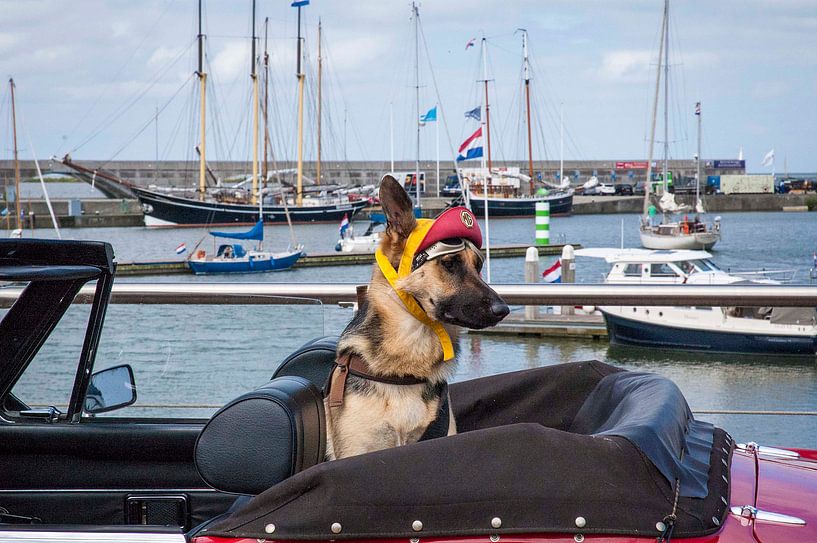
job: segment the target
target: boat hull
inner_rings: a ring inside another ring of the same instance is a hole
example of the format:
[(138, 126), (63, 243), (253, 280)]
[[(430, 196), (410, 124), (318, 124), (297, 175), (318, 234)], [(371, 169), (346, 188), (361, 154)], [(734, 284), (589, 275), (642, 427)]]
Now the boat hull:
[[(494, 198), (490, 197), (487, 199), (489, 216), (517, 217), (526, 216), (535, 217), (535, 206), (537, 202), (548, 202), (550, 206), (549, 212), (551, 216), (558, 215), (568, 215), (572, 213), (573, 197), (573, 191), (546, 197), (532, 198)], [(478, 216), (484, 215), (485, 205), (485, 199), (471, 194), (469, 201), (471, 210)]]
[[(142, 205), (148, 226), (182, 226), (251, 225), (260, 219), (258, 205), (224, 203), (200, 201), (138, 188), (133, 188), (134, 192)], [(318, 206), (290, 206), (286, 209), (282, 206), (272, 206), (263, 208), (263, 219), (265, 223), (283, 223), (287, 221), (287, 210), (292, 223), (325, 222), (340, 222), (344, 215), (351, 217), (368, 204), (365, 200)]]
[(641, 242), (643, 247), (648, 249), (665, 250), (710, 250), (720, 239), (720, 234), (715, 232), (700, 232), (688, 234), (668, 235), (661, 235), (642, 229), (640, 232)]
[(253, 258), (252, 256), (245, 258), (209, 260), (200, 260), (192, 259), (187, 262), (193, 273), (198, 275), (205, 274), (219, 274), (260, 273), (285, 270), (291, 268), (298, 260), (302, 256), (302, 252), (296, 252), (291, 254), (279, 257), (259, 258)]
[(806, 355), (813, 356), (817, 351), (817, 335), (776, 335), (752, 332), (742, 332), (684, 328), (630, 319), (616, 315), (602, 309), (611, 344), (715, 352), (785, 355)]

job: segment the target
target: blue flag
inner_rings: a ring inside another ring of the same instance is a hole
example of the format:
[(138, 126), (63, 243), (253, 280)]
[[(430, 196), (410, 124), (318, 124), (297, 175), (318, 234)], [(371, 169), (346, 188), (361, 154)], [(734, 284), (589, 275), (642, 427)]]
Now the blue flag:
[(308, 5), (310, 0), (296, 0), (291, 3), (291, 7), (302, 7)]
[(481, 120), (481, 107), (478, 107), (466, 112), (465, 113), (465, 118), (470, 118), (479, 121)]
[(437, 121), (437, 105), (431, 109), (424, 115), (420, 115), (420, 122), (430, 122)]

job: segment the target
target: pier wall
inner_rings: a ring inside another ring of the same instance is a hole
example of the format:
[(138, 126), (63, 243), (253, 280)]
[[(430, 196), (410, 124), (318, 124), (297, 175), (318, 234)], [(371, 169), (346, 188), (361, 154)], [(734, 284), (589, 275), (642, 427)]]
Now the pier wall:
[[(814, 198), (814, 195), (798, 194), (733, 194), (729, 195), (721, 194), (706, 196), (704, 200), (704, 206), (707, 212), (711, 213), (728, 212), (759, 212), (782, 211), (786, 208), (801, 208), (806, 206), (807, 197)], [(643, 209), (643, 197), (639, 196), (626, 197), (584, 196), (578, 196), (574, 198), (573, 214), (604, 214), (627, 213), (641, 213)], [(682, 196), (678, 202), (685, 202)]]
[[(188, 187), (197, 186), (199, 167), (198, 161), (106, 161), (74, 159), (78, 164), (93, 170), (103, 170), (125, 180), (145, 187), (151, 184), (161, 186)], [(391, 169), (389, 160), (369, 161), (328, 161), (321, 164), (321, 183), (347, 186), (357, 186), (375, 184)], [(573, 185), (580, 185), (594, 175), (604, 182), (618, 182), (633, 183), (645, 180), (646, 170), (639, 168), (616, 168), (617, 164), (626, 161), (618, 160), (569, 160), (564, 162), (564, 175), (570, 178)], [(251, 172), (251, 163), (240, 161), (214, 161), (207, 163), (220, 179), (226, 182), (235, 181)], [(533, 163), (534, 171), (548, 179), (554, 180), (560, 169), (560, 162), (556, 160), (540, 160)], [(694, 176), (697, 168), (696, 160), (669, 160), (669, 168), (677, 176)], [(427, 181), (427, 192), (436, 193), (436, 161), (421, 160), (420, 169), (425, 172)], [(44, 173), (69, 173), (73, 171), (56, 160), (40, 162)], [(9, 160), (0, 160), (0, 180), (6, 183), (13, 179), (13, 163)], [(715, 168), (710, 166), (703, 168), (702, 176), (745, 173), (744, 169)], [(37, 174), (33, 161), (21, 161), (21, 177), (34, 178)], [(453, 161), (449, 160), (440, 164), (440, 185), (444, 184), (446, 177), (454, 173)], [(516, 161), (493, 161), (494, 168), (511, 167), (520, 167), (525, 174), (528, 170), (527, 163)], [(288, 170), (287, 176), (294, 177), (295, 164), (291, 162), (280, 162), (268, 165), (270, 170)], [(415, 160), (405, 161), (395, 161), (394, 170), (398, 172), (414, 172)], [(316, 176), (316, 163), (307, 161), (304, 165), (304, 176), (310, 185)], [(629, 160), (625, 162), (645, 164), (645, 160)], [(704, 164), (714, 164), (715, 161), (705, 160)]]

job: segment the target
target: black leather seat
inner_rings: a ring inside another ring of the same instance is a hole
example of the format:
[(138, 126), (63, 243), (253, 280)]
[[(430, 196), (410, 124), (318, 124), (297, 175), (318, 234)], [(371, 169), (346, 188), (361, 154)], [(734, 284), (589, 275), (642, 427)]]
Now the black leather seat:
[(198, 437), (195, 450), (195, 459), (197, 470), (205, 482), (217, 490), (230, 493), (255, 495), (299, 472), (323, 461), (325, 456), (326, 434), (323, 398), (317, 387), (305, 378), (290, 376), (280, 376), (261, 387), (237, 398), (215, 413)]
[(240, 495), (228, 511), (195, 527), (186, 534), (189, 540), (206, 527), (228, 516), (248, 502), (251, 497), (287, 478), (324, 460), (326, 440), (325, 418), (322, 391), (334, 366), (338, 336), (326, 336), (308, 342), (284, 360), (275, 371), (269, 383), (232, 401), (212, 416), (197, 440), (195, 451), (196, 468), (206, 483), (218, 490)]

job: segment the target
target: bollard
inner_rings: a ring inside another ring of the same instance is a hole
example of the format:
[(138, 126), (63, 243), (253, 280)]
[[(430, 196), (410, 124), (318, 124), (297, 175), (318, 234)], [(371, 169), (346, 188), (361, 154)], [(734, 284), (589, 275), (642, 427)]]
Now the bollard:
[(549, 245), (550, 238), (549, 231), (549, 202), (535, 202), (535, 227), (536, 231), (535, 244), (538, 246), (542, 246)]
[[(538, 267), (539, 259), (539, 254), (536, 247), (529, 247), (526, 252), (525, 263), (525, 283), (537, 283), (539, 279), (539, 271)], [(525, 306), (525, 320), (532, 320), (538, 318), (539, 309), (538, 306)]]
[[(575, 283), (575, 259), (574, 248), (570, 245), (565, 245), (562, 250), (561, 263), (562, 275), (561, 279), (563, 283)], [(561, 311), (561, 315), (573, 315), (575, 311), (573, 306), (562, 306)]]

